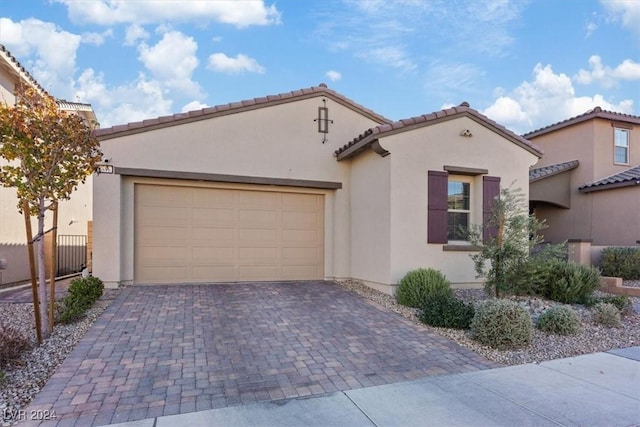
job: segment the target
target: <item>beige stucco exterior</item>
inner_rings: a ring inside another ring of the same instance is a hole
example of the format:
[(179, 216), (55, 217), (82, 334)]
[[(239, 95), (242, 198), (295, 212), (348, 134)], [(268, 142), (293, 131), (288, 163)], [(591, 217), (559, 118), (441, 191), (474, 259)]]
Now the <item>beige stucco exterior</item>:
[[(333, 91), (315, 88), (317, 95), (290, 99), (285, 102), (269, 103), (259, 107), (216, 110), (210, 115), (194, 121), (179, 116), (98, 131), (104, 156), (114, 168), (114, 174), (101, 174), (94, 177), (94, 245), (93, 273), (110, 286), (135, 283), (135, 185), (144, 184), (319, 194), (324, 198), (324, 241), (323, 274), (326, 279), (354, 279), (391, 294), (401, 277), (413, 268), (432, 267), (441, 270), (457, 286), (480, 286), (467, 250), (454, 250), (447, 244), (427, 244), (427, 175), (430, 170), (444, 171), (445, 165), (482, 172), (460, 177), (472, 183), (472, 223), (482, 223), (482, 176), (488, 175), (500, 177), (503, 185), (519, 187), (528, 195), (528, 168), (538, 160), (537, 151), (496, 130), (494, 125), (477, 118), (479, 114), (458, 114), (447, 119), (406, 128), (399, 132), (381, 133), (374, 148), (363, 147), (356, 155), (340, 158), (339, 153), (372, 133), (361, 132), (389, 122), (336, 97)], [(332, 122), (325, 142), (314, 121), (325, 100)]]
[[(611, 118), (596, 117), (562, 126), (562, 122), (550, 131), (524, 136), (544, 149), (544, 155), (535, 168), (548, 166), (573, 160), (579, 160), (579, 167), (531, 183), (531, 195), (537, 217), (546, 220), (549, 227), (542, 232), (547, 242), (557, 243), (570, 239), (592, 240), (594, 245), (635, 245), (640, 238), (640, 223), (638, 214), (640, 205), (640, 186), (632, 185), (621, 188), (605, 188), (595, 191), (580, 191), (580, 187), (622, 172), (640, 163), (640, 133), (638, 125), (640, 119), (632, 116), (610, 114)], [(614, 160), (614, 127), (629, 129), (629, 163), (617, 165)], [(556, 203), (559, 199), (564, 203)]]

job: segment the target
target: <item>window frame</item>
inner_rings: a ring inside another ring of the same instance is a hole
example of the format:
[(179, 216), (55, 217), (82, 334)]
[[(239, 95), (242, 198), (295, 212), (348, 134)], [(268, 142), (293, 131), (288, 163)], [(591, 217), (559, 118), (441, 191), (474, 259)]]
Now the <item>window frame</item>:
[[(450, 174), (447, 180), (447, 240), (448, 244), (470, 244), (469, 240), (465, 239), (450, 239), (448, 226), (449, 222), (449, 215), (452, 213), (467, 213), (467, 227), (471, 226), (474, 222), (475, 218), (474, 212), (476, 209), (474, 203), (476, 202), (475, 191), (475, 176), (470, 176)], [(449, 209), (448, 202), (449, 193), (448, 186), (451, 182), (456, 183), (468, 184), (469, 188), (468, 195), (469, 199), (468, 202), (468, 209)]]
[[(614, 164), (619, 165), (630, 165), (630, 129), (614, 126), (613, 139), (613, 160)], [(625, 161), (618, 161), (616, 152), (618, 148), (623, 148), (625, 151)], [(618, 145), (618, 139), (617, 137), (619, 133), (626, 135), (626, 145)]]

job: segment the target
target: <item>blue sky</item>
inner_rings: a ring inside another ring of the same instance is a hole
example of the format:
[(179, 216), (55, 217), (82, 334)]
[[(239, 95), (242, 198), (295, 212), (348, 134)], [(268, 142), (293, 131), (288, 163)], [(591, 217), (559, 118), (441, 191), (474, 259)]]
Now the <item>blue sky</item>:
[(103, 127), (315, 86), (322, 82), (351, 99), (395, 121), (468, 101), (472, 107), (516, 132), (523, 133), (574, 116), (596, 107), (636, 115), (640, 114), (640, 0), (306, 0), (258, 1), (191, 0), (3, 0), (0, 9), (0, 40), (51, 95), (68, 100), (91, 103)]

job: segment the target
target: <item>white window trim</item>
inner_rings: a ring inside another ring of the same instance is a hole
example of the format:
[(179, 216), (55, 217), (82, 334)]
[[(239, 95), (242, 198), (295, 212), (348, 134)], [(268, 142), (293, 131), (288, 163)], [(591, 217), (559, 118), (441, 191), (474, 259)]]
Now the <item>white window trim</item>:
[[(613, 160), (614, 164), (619, 165), (630, 165), (630, 130), (625, 128), (618, 127), (614, 127), (613, 141), (614, 143)], [(626, 162), (620, 162), (616, 161), (616, 154), (615, 152), (618, 147), (624, 147), (626, 150)], [(622, 132), (626, 134), (626, 146), (618, 145), (617, 142), (616, 135), (618, 131)]]
[[(469, 210), (447, 209), (447, 214), (450, 212), (461, 212), (470, 214), (468, 223), (470, 227), (474, 224), (476, 219), (474, 213), (477, 212), (477, 203), (478, 198), (476, 180), (474, 176), (462, 175), (448, 175), (448, 182), (454, 182), (469, 183), (469, 195), (470, 199), (469, 204)], [(448, 240), (448, 245), (470, 245), (469, 240)]]

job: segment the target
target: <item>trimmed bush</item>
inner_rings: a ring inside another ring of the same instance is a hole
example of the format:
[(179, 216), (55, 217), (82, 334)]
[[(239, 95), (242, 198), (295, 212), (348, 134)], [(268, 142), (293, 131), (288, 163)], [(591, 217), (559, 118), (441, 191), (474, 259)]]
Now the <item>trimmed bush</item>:
[(25, 351), (29, 349), (31, 346), (28, 338), (23, 335), (19, 330), (11, 325), (0, 322), (0, 367), (11, 360), (16, 359)]
[(420, 320), (424, 323), (431, 326), (459, 329), (469, 329), (470, 325), (475, 313), (473, 305), (464, 302), (454, 296), (437, 295), (425, 301), (421, 307)]
[(561, 306), (555, 306), (550, 308), (540, 315), (537, 322), (537, 327), (544, 332), (561, 335), (575, 335), (580, 331), (581, 326), (580, 320), (576, 311), (569, 307)]
[(573, 262), (551, 261), (549, 281), (545, 287), (543, 296), (548, 299), (567, 304), (584, 303), (599, 286), (600, 274), (596, 268), (583, 266)]
[(600, 302), (595, 305), (592, 309), (592, 314), (594, 321), (605, 326), (612, 327), (621, 327), (621, 319), (620, 312), (616, 306), (610, 303)]
[(610, 295), (612, 296), (593, 297), (589, 298), (585, 303), (586, 306), (592, 307), (598, 303), (604, 302), (605, 303), (610, 303), (616, 306), (622, 315), (626, 315), (634, 313), (633, 306), (632, 302), (629, 296), (623, 295)]
[(75, 322), (81, 319), (84, 315), (87, 309), (91, 307), (103, 294), (104, 284), (99, 278), (90, 276), (89, 277), (79, 278), (72, 280), (69, 286), (68, 293), (55, 307), (55, 316), (56, 322), (66, 324)]
[(434, 269), (428, 268), (429, 269), (422, 268), (410, 271), (401, 279), (395, 295), (396, 299), (399, 304), (415, 308), (420, 308), (427, 300), (436, 296), (443, 295), (453, 297), (453, 292), (451, 288), (450, 283), (442, 273)]
[(480, 342), (484, 344), (500, 350), (520, 348), (529, 345), (531, 341), (532, 329), (532, 322), (528, 311), (515, 302), (508, 300), (495, 299), (485, 301), (478, 306), (470, 326), (473, 337)]
[(640, 280), (640, 248), (634, 247), (607, 247), (602, 252), (602, 258), (600, 266), (603, 275), (613, 277), (620, 277), (626, 280)]

